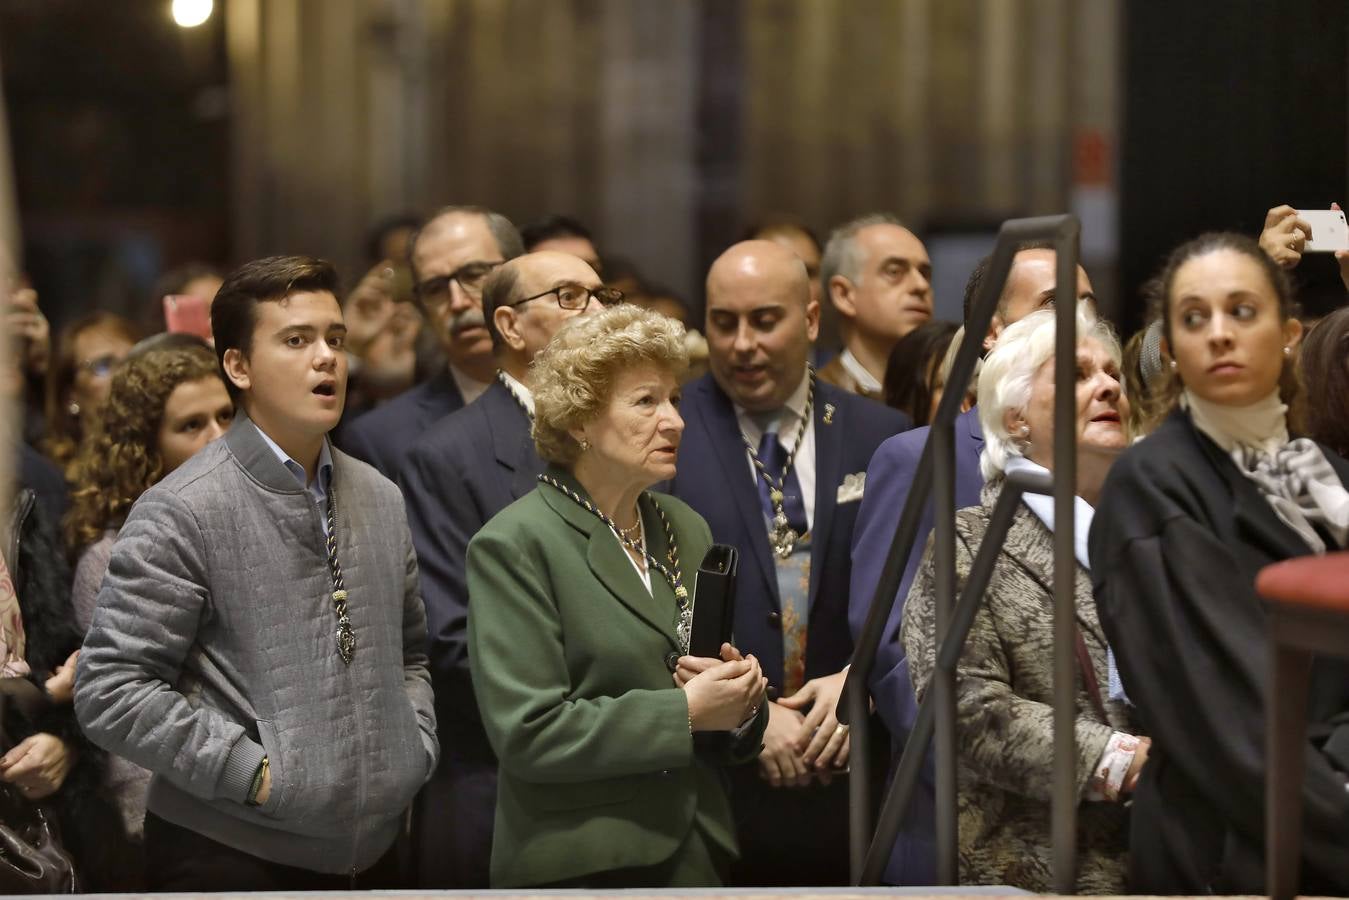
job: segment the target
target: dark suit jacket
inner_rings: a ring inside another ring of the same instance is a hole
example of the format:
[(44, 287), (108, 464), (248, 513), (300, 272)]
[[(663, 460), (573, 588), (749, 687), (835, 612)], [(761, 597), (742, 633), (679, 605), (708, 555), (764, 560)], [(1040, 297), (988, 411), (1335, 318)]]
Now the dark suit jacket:
[(360, 416), (349, 425), (343, 427), (338, 438), (344, 451), (372, 465), (387, 478), (396, 481), (405, 454), (417, 439), (432, 423), (464, 407), (463, 399), (450, 373), (444, 371), (432, 379), (411, 389), (371, 411)]
[[(867, 470), (867, 492), (861, 505), (853, 538), (849, 622), (854, 640), (860, 635), (930, 431), (926, 425), (888, 439), (877, 450)], [(918, 711), (904, 648), (899, 635), (905, 601), (933, 528), (933, 509), (930, 501), (924, 507), (911, 552), (879, 648), (869, 686), (881, 718), (894, 739), (899, 751), (911, 730)], [(935, 808), (928, 764), (924, 771), (928, 776), (917, 785), (910, 812), (884, 876), (889, 884), (922, 885), (935, 883)], [(959, 415), (955, 423), (955, 503), (957, 509), (979, 505), (983, 481), (978, 462), (984, 442), (976, 408)]]
[(431, 671), (437, 698), (437, 711), (455, 755), (492, 759), (481, 729), (470, 682), (467, 639), (468, 595), (464, 563), (470, 539), (497, 513), (535, 488), (544, 465), (537, 455), (530, 432), (530, 421), (508, 390), (498, 382), (491, 385), (477, 401), (431, 425), (406, 455), (400, 478), (419, 566), (430, 639)]
[[(736, 546), (743, 556), (739, 569), (734, 634), (739, 649), (756, 654), (770, 683), (770, 697), (775, 699), (783, 681), (783, 652), (776, 571), (758, 492), (732, 402), (709, 375), (687, 385), (680, 409), (686, 425), (680, 449), (678, 471), (670, 490), (706, 518), (716, 541)], [(806, 679), (836, 673), (850, 661), (853, 643), (847, 627), (848, 590), (851, 566), (850, 548), (859, 502), (837, 503), (837, 492), (846, 475), (863, 473), (876, 447), (888, 437), (909, 428), (910, 420), (902, 413), (817, 381), (814, 405), (816, 488), (813, 525)]]
[[(467, 560), (468, 584), (473, 599), (469, 619), (470, 660), (485, 727), (500, 761), (496, 826), (492, 854), (493, 888), (556, 883), (595, 873), (658, 864), (673, 856), (694, 826), (727, 859), (737, 852), (732, 815), (718, 766), (756, 757), (767, 718), (767, 703), (735, 742), (720, 742), (716, 753), (697, 751), (689, 732), (686, 694), (674, 686), (665, 658), (677, 652), (675, 595), (661, 574), (652, 571), (650, 595), (612, 532), (597, 517), (551, 486), (541, 485), (492, 519), (470, 543)], [(646, 492), (639, 501), (651, 554), (664, 560), (668, 546), (652, 497), (668, 518), (676, 538), (683, 572), (689, 577), (712, 541), (705, 521), (677, 498)], [(549, 471), (584, 497), (584, 489), (561, 469)]]
[[(1260, 893), (1264, 891), (1265, 695), (1268, 663), (1264, 604), (1253, 588), (1257, 572), (1267, 564), (1311, 552), (1220, 449), (1193, 426), (1186, 412), (1178, 411), (1115, 462), (1100, 499), (1089, 538), (1093, 586), (1103, 624), (1127, 691), (1152, 746), (1134, 797), (1131, 827), (1131, 891), (1146, 894)], [(1349, 769), (1349, 664), (1321, 657), (1314, 663), (1307, 715), (1309, 728), (1303, 786), (1302, 883), (1300, 893), (1349, 893), (1349, 798), (1343, 773)], [(1349, 483), (1349, 464), (1322, 448), (1343, 482)]]
[[(860, 507), (853, 539), (849, 611), (849, 624), (854, 638), (860, 635), (930, 430), (926, 425), (885, 440), (873, 456), (867, 471), (867, 491)], [(870, 685), (881, 718), (896, 738), (903, 741), (911, 728), (917, 711), (903, 650), (898, 634), (904, 604), (933, 527), (932, 501), (925, 505), (897, 595), (898, 599), (887, 622)], [(959, 415), (955, 423), (955, 504), (957, 509), (979, 505), (983, 481), (978, 462), (984, 443), (976, 408)]]

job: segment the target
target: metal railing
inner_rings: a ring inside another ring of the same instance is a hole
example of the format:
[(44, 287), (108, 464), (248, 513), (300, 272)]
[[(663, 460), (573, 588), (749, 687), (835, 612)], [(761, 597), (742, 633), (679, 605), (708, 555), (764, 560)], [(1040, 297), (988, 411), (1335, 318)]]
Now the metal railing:
[[(1056, 304), (1054, 432), (1052, 486), (1046, 478), (1009, 477), (958, 606), (955, 601), (955, 503), (954, 426), (964, 390), (947, 390), (940, 401), (857, 645), (838, 712), (839, 720), (852, 727), (850, 791), (850, 861), (853, 881), (859, 885), (878, 885), (909, 805), (931, 737), (935, 733), (937, 882), (944, 885), (958, 884), (957, 768), (955, 666), (1021, 493), (1052, 493), (1054, 497), (1054, 772), (1052, 806), (1053, 868), (1056, 893), (1071, 894), (1075, 883), (1077, 795), (1075, 781), (1076, 675), (1073, 650), (1076, 562), (1074, 554), (1076, 307), (1080, 225), (1072, 214), (1006, 221), (1000, 230), (988, 272), (974, 299), (962, 344), (946, 384), (960, 386), (969, 384), (1019, 244), (1052, 239), (1056, 250), (1056, 297), (1068, 300)], [(882, 808), (874, 837), (870, 824), (869, 680), (929, 493), (933, 500), (937, 667)]]

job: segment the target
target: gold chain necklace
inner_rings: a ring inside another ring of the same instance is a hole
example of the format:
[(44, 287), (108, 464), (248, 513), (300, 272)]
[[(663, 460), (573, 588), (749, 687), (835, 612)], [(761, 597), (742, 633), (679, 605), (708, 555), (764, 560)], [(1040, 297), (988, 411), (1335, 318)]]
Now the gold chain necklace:
[(769, 539), (774, 550), (780, 558), (786, 559), (790, 557), (800, 536), (791, 528), (785, 512), (783, 487), (787, 476), (804, 441), (807, 430), (811, 423), (815, 385), (815, 374), (813, 368), (808, 366), (808, 388), (806, 404), (801, 426), (794, 445), (788, 454), (781, 473), (776, 479), (770, 474), (758, 455), (757, 449), (748, 436), (741, 432), (742, 439), (749, 453), (755, 469), (768, 485), (770, 502), (773, 509)]

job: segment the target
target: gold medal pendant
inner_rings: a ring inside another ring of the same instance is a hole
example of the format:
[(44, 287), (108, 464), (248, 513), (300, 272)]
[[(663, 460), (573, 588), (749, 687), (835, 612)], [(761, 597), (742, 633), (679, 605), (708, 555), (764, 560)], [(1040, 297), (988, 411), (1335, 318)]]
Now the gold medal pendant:
[(785, 559), (790, 557), (794, 549), (798, 536), (794, 530), (790, 528), (785, 512), (779, 507), (774, 516), (769, 537), (774, 550), (780, 558)]

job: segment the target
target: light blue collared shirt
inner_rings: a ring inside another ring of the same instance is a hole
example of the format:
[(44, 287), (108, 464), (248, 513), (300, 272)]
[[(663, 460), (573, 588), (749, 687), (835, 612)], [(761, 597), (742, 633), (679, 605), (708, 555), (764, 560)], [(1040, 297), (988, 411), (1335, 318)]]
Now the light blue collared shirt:
[(329, 531), (327, 512), (327, 498), (333, 470), (333, 463), (329, 442), (325, 436), (321, 446), (317, 474), (311, 483), (306, 484), (306, 474), (303, 467), (293, 459), (260, 428), (259, 433), (265, 442), (283, 465), (296, 479), (300, 486), (305, 488), (318, 507), (323, 530), (326, 538)]

